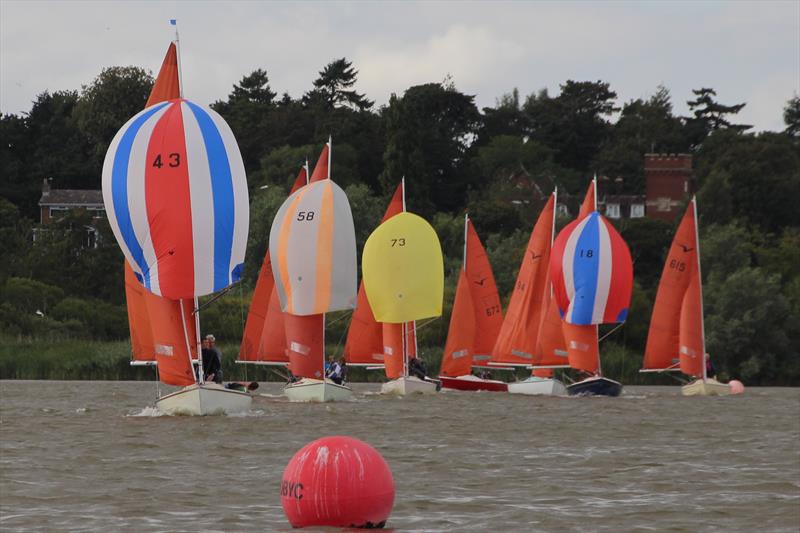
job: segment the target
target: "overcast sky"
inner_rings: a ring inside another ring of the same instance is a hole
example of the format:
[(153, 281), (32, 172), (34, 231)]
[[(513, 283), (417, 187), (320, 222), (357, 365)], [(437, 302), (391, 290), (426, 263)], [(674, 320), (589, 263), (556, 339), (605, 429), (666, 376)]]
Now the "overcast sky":
[(272, 90), (298, 97), (308, 90), (321, 69), (334, 58), (347, 57), (360, 72), (357, 89), (381, 105), (414, 84), (442, 81), (449, 73), (459, 90), (476, 96), (478, 107), (493, 106), (497, 98), (517, 87), (523, 96), (544, 88), (557, 96), (560, 84), (569, 79), (609, 82), (620, 103), (652, 95), (660, 83), (670, 89), (676, 114), (686, 114), (692, 88), (709, 87), (716, 89), (720, 103), (747, 103), (737, 122), (753, 124), (757, 130), (783, 130), (782, 110), (787, 100), (800, 92), (800, 1), (542, 2), (386, 2), (219, 2), (161, 1), (121, 2), (19, 1), (0, 0), (0, 111), (13, 114), (28, 111), (35, 96), (46, 90), (80, 89), (109, 65), (137, 65), (156, 73), (173, 33), (169, 18), (179, 19), (185, 97), (204, 104), (225, 98), (237, 81), (257, 68), (267, 69)]

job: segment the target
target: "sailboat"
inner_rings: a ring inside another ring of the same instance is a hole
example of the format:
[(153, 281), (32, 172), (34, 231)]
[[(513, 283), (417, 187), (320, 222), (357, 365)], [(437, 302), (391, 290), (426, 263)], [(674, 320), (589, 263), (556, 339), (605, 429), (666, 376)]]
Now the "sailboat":
[(125, 282), (134, 364), (156, 364), (160, 383), (183, 388), (159, 396), (155, 407), (167, 414), (203, 415), (248, 411), (252, 400), (248, 393), (205, 382), (202, 370), (195, 375), (194, 362), (202, 369), (197, 297), (224, 289), (240, 278), (248, 227), (248, 199), (243, 164), (232, 131), (218, 114), (182, 98), (180, 90), (177, 39), (170, 46), (144, 110), (128, 121), (112, 140), (103, 167), (103, 197), (110, 225), (125, 256)]
[[(597, 325), (603, 323), (620, 323), (625, 321), (629, 310), (633, 281), (633, 268), (630, 253), (626, 243), (609, 222), (596, 211), (596, 192), (593, 196), (595, 210), (568, 224), (555, 239), (550, 264), (550, 274), (553, 284), (555, 301), (562, 319), (570, 366), (591, 375), (587, 379), (568, 385), (567, 390), (570, 395), (597, 395), (618, 396), (623, 388), (621, 384), (602, 375), (598, 348)], [(591, 188), (597, 187), (594, 180)]]
[(696, 199), (693, 197), (681, 221), (671, 245), (660, 280), (649, 329), (642, 372), (679, 371), (696, 379), (682, 387), (682, 395), (731, 395), (731, 385), (719, 382), (706, 374), (704, 323)]
[(352, 396), (352, 389), (325, 377), (325, 347), (324, 336), (325, 312), (354, 309), (356, 304), (356, 248), (354, 224), (347, 196), (341, 188), (330, 179), (330, 153), (331, 143), (329, 139), (320, 158), (324, 165), (318, 163), (308, 185), (301, 188), (287, 198), (276, 215), (270, 233), (270, 254), (275, 260), (276, 267), (273, 271), (275, 286), (284, 316), (289, 365), (292, 374), (300, 379), (285, 386), (284, 393), (291, 401), (314, 401), (321, 402), (346, 399)]
[[(539, 355), (542, 351), (540, 336), (543, 327), (544, 317), (550, 301), (551, 287), (549, 275), (549, 262), (555, 225), (555, 217), (557, 196), (555, 191), (549, 198), (532, 230), (503, 323), (492, 353), (492, 364), (502, 365), (530, 367), (536, 362), (545, 363)], [(540, 371), (534, 370), (530, 377), (519, 383), (508, 384), (508, 392), (518, 394), (543, 395), (567, 394), (563, 383), (549, 376), (552, 370)]]
[(503, 320), (500, 300), (488, 257), (469, 217), (465, 214), (464, 247), (462, 267), (459, 272), (459, 276), (451, 318), (439, 376), (443, 389), (449, 389), (473, 391), (480, 390), (505, 392), (509, 389), (505, 382), (478, 376), (471, 374), (473, 366), (478, 366), (484, 373)]
[(432, 226), (419, 216), (405, 211), (405, 196), (403, 191), (403, 212), (389, 218), (376, 228), (366, 241), (362, 256), (362, 268), (365, 293), (376, 322), (383, 322), (384, 364), (386, 375), (390, 380), (382, 385), (381, 393), (403, 395), (416, 392), (425, 393), (435, 393), (441, 385), (437, 381), (418, 378), (409, 374), (409, 367), (416, 353), (416, 336), (411, 334), (416, 320), (440, 316), (442, 311), (444, 279), (443, 257), (438, 237)]
[[(287, 348), (284, 318), (277, 292), (274, 289), (273, 267), (269, 250), (267, 250), (262, 263), (249, 309), (237, 363), (277, 366), (287, 367), (289, 363)], [(308, 162), (301, 168), (290, 191), (290, 195), (294, 193), (309, 182)]]
[[(365, 292), (363, 278), (358, 291), (356, 308), (352, 315), (343, 352), (343, 356), (349, 366), (359, 366), (376, 369), (384, 369), (384, 352), (383, 325), (376, 321)], [(383, 217), (381, 223), (404, 211), (404, 182), (401, 181), (388, 205)], [(407, 326), (406, 342), (411, 357), (416, 357), (415, 327), (413, 322)]]

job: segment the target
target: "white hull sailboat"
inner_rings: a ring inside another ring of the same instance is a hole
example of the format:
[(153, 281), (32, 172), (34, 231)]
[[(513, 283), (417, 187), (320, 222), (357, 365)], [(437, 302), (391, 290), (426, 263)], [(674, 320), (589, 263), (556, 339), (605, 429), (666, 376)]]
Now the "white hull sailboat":
[(531, 376), (524, 380), (508, 384), (508, 392), (511, 394), (536, 395), (567, 396), (567, 390), (564, 384), (560, 380), (549, 378), (543, 378), (535, 376)]
[(682, 387), (682, 395), (687, 396), (724, 396), (732, 394), (731, 388), (730, 384), (722, 383), (712, 378), (705, 378), (705, 380), (701, 379), (698, 379), (687, 384)]
[(252, 398), (249, 393), (225, 388), (215, 383), (197, 383), (161, 397), (156, 401), (156, 408), (161, 412), (168, 415), (203, 416), (208, 415), (230, 414), (246, 412), (251, 408)]
[(682, 387), (681, 391), (684, 396), (717, 396), (728, 395), (734, 392), (730, 384), (721, 383), (708, 374), (703, 309), (702, 279), (700, 265), (698, 221), (696, 199), (693, 197), (679, 225), (670, 248), (660, 280), (652, 315), (643, 364), (642, 372), (679, 371), (695, 379)]
[(423, 394), (436, 393), (439, 389), (439, 384), (434, 381), (422, 380), (415, 376), (403, 376), (389, 381), (382, 384), (381, 393), (389, 395), (405, 395), (417, 393)]
[(322, 402), (343, 401), (351, 399), (353, 395), (352, 389), (344, 385), (337, 384), (330, 380), (323, 380), (308, 378), (303, 378), (299, 381), (285, 385), (284, 392), (285, 396), (292, 402)]

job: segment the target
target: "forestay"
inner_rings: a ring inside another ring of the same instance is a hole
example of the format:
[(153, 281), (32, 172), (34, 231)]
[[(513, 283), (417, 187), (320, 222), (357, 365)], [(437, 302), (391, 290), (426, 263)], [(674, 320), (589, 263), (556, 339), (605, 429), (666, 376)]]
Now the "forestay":
[(216, 112), (183, 99), (175, 99), (149, 107), (132, 118), (122, 127), (111, 142), (103, 167), (103, 192), (105, 208), (114, 234), (137, 279), (154, 294), (172, 299), (192, 298), (221, 290), (241, 278), (249, 224), (249, 202), (244, 168), (238, 147), (230, 128)]
[(275, 264), (274, 272), (275, 286), (284, 312), (296, 315), (309, 315), (354, 308), (356, 301), (356, 249), (354, 225), (348, 200), (343, 190), (328, 178), (305, 186), (293, 194), (283, 203), (273, 222), (270, 234), (270, 254)]

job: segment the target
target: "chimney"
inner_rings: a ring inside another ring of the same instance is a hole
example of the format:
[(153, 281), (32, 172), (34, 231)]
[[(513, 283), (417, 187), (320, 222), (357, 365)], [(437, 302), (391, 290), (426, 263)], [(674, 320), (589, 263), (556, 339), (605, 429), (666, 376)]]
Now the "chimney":
[(50, 191), (50, 179), (52, 178), (45, 178), (43, 181), (42, 190), (43, 196), (48, 196)]

